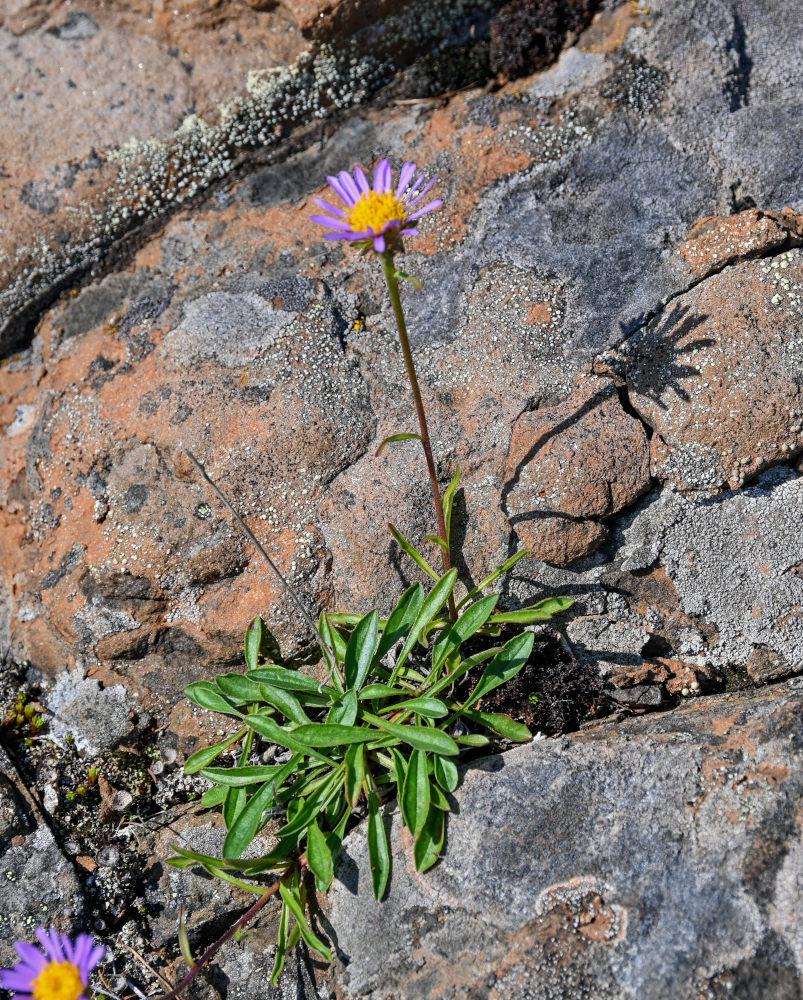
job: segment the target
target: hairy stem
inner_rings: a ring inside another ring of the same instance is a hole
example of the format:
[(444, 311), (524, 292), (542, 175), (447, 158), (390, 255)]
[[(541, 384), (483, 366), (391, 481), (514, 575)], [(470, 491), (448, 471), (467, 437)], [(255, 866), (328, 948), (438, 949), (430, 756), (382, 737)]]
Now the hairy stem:
[[(383, 273), (387, 284), (397, 326), (408, 378), (412, 392), (419, 425), (420, 436), (425, 456), (437, 520), (439, 536), (445, 544), (441, 549), (443, 572), (448, 572), (451, 567), (449, 547), (441, 498), (423, 402), (411, 352), (400, 296), (394, 260), (392, 252), (388, 251), (382, 254)], [(453, 595), (449, 595), (449, 612), (452, 620), (456, 620), (456, 614)]]

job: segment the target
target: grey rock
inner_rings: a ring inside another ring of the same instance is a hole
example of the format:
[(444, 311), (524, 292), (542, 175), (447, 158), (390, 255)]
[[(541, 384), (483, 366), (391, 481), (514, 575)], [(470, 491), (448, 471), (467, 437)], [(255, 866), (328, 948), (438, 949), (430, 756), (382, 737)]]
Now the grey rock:
[(73, 739), (77, 748), (90, 756), (95, 756), (114, 747), (121, 742), (131, 728), (129, 717), (132, 705), (129, 693), (123, 684), (102, 688), (98, 681), (81, 676), (80, 670), (59, 675), (48, 695), (48, 708), (53, 713), (50, 719), (50, 731), (56, 739), (63, 739), (68, 735)]
[(339, 997), (369, 997), (373, 1000), (438, 1000), (469, 995), (491, 1000), (580, 996), (673, 1000), (701, 994), (767, 1000), (797, 997), (803, 968), (800, 962), (800, 843), (793, 819), (801, 790), (801, 692), (788, 687), (748, 697), (706, 699), (667, 715), (596, 726), (565, 740), (543, 740), (467, 766), (447, 828), (447, 846), (439, 864), (424, 875), (413, 871), (408, 837), (400, 832), (398, 814), (389, 815), (394, 869), (386, 899), (377, 903), (371, 894), (365, 838), (361, 830), (348, 837), (327, 912), (340, 957), (335, 976)]

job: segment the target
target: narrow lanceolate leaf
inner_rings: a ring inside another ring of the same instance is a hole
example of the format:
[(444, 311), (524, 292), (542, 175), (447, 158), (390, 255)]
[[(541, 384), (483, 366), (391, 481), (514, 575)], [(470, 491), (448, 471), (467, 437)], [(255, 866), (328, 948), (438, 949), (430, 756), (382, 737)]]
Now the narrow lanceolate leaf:
[(191, 968), (194, 964), (194, 959), (190, 945), (185, 923), (184, 918), (183, 904), (180, 908), (178, 927), (178, 937), (181, 954), (186, 964)]
[(390, 872), (390, 855), (387, 834), (377, 797), (373, 791), (368, 796), (369, 811), (367, 835), (373, 892), (376, 899), (381, 899), (385, 892)]
[(405, 697), (409, 696), (411, 692), (403, 688), (393, 687), (380, 683), (373, 683), (375, 684), (365, 685), (361, 690), (359, 696), (359, 700), (385, 699), (391, 697)]
[(469, 707), (497, 687), (507, 682), (519, 672), (526, 662), (531, 652), (535, 636), (530, 632), (525, 632), (510, 639), (484, 670), (481, 677), (468, 699), (463, 705), (463, 709)]
[(488, 745), (490, 741), (486, 736), (479, 734), (466, 733), (455, 737), (456, 742), (464, 746), (473, 747), (483, 747)]
[(205, 767), (223, 751), (243, 737), (246, 731), (245, 726), (235, 733), (218, 743), (200, 750), (191, 755), (187, 760), (184, 766), (184, 770), (186, 774), (192, 774), (196, 773)]
[(449, 485), (445, 491), (442, 498), (442, 508), (444, 516), (447, 547), (450, 541), (451, 529), (451, 519), (453, 507), (454, 495), (459, 482), (461, 473), (458, 467)]
[(414, 750), (410, 757), (400, 800), (401, 812), (405, 824), (415, 836), (423, 828), (430, 806), (430, 789), (426, 753), (420, 750)]
[(352, 726), (356, 719), (358, 708), (358, 699), (355, 690), (347, 690), (335, 700), (330, 709), (326, 719), (327, 724), (337, 724), (347, 726)]
[(458, 755), (458, 748), (452, 737), (438, 729), (422, 726), (402, 725), (389, 722), (379, 717), (363, 712), (363, 718), (389, 734), (417, 749), (426, 750), (450, 756)]
[(312, 820), (325, 809), (330, 799), (338, 793), (343, 777), (344, 769), (342, 765), (331, 772), (327, 780), (314, 792), (306, 798), (291, 820), (276, 833), (277, 837), (284, 838), (304, 830)]
[(241, 714), (234, 703), (223, 695), (211, 681), (198, 681), (185, 686), (184, 693), (189, 699), (200, 706), (209, 710), (231, 715), (240, 716)]
[(370, 727), (351, 726), (323, 723), (311, 723), (295, 728), (292, 733), (293, 738), (305, 746), (318, 748), (335, 747), (352, 743), (367, 742), (377, 738), (377, 732)]
[(439, 718), (447, 715), (449, 711), (446, 705), (439, 699), (424, 696), (385, 706), (383, 706), (382, 712), (399, 712), (412, 713), (431, 718)]
[(498, 599), (498, 595), (490, 595), (470, 605), (462, 615), (448, 628), (439, 634), (433, 646), (432, 656), (433, 670), (438, 671), (449, 655), (486, 623), (491, 615)]
[(219, 674), (215, 679), (215, 684), (225, 696), (237, 704), (244, 704), (260, 701), (260, 692), (259, 685), (244, 675), (236, 673)]
[(505, 714), (481, 712), (472, 710), (466, 710), (460, 713), (465, 718), (480, 723), (499, 735), (515, 742), (524, 742), (532, 739), (532, 734), (527, 726), (515, 721)]
[(324, 835), (321, 831), (317, 822), (314, 818), (307, 829), (307, 864), (315, 877), (317, 886), (320, 891), (327, 891), (332, 882), (333, 878), (333, 857)]
[(391, 613), (383, 630), (375, 656), (375, 661), (379, 661), (398, 641), (405, 637), (416, 618), (424, 601), (424, 590), (420, 583), (416, 583), (405, 591), (396, 606)]
[(407, 762), (399, 750), (395, 746), (388, 749), (392, 759), (392, 773), (397, 786), (397, 795), (401, 795), (401, 790), (403, 786), (406, 774)]
[(258, 656), (262, 638), (262, 630), (263, 624), (261, 618), (258, 616), (253, 619), (248, 628), (245, 635), (245, 661), (249, 670), (256, 668), (258, 664)]
[(425, 631), (431, 621), (446, 602), (454, 586), (456, 580), (457, 570), (453, 568), (441, 578), (424, 600), (420, 610), (413, 623), (407, 638), (397, 660), (391, 679), (392, 684), (422, 631)]
[(363, 744), (354, 744), (349, 746), (344, 757), (345, 771), (345, 795), (349, 806), (353, 808), (359, 799), (365, 775), (365, 753)]
[[(240, 810), (234, 821), (230, 827), (224, 841), (222, 854), (224, 858), (238, 858), (253, 839), (262, 824), (263, 813), (272, 805), (274, 800), (275, 780), (271, 780), (264, 783), (261, 787)], [(240, 790), (231, 788), (229, 794)]]
[(221, 804), (225, 798), (229, 787), (222, 785), (215, 785), (204, 793), (200, 801), (200, 805), (204, 808), (210, 808)]
[(459, 777), (457, 767), (454, 762), (449, 759), (436, 755), (433, 759), (433, 775), (436, 781), (445, 792), (453, 792), (457, 787), (459, 781)]
[(335, 765), (336, 762), (326, 755), (305, 744), (295, 737), (294, 733), (288, 733), (273, 720), (258, 714), (253, 714), (246, 717), (247, 725), (271, 742), (284, 746), (289, 749), (295, 754), (308, 755), (324, 763)]
[(501, 651), (502, 647), (491, 647), (461, 661), (458, 666), (446, 673), (428, 689), (428, 694), (432, 696), (452, 685), (455, 681), (475, 667), (496, 655)]
[(261, 693), (261, 698), (277, 708), (286, 718), (295, 723), (300, 724), (310, 723), (309, 719), (296, 696), (291, 691), (265, 683), (256, 685)]
[(276, 950), (274, 963), (270, 981), (275, 986), (283, 968), (287, 946), (287, 934), (289, 911), (287, 905), (283, 903), (282, 905), (278, 930)]
[(372, 662), (377, 643), (378, 631), (378, 612), (374, 610), (367, 614), (354, 629), (347, 643), (344, 660), (344, 674), (347, 689), (358, 691), (364, 682)]
[(307, 922), (302, 904), (290, 889), (280, 882), (279, 889), (282, 898), (289, 908), (296, 920), (302, 937), (309, 946), (320, 953), (328, 963), (332, 961), (330, 949), (312, 932)]
[(574, 603), (571, 598), (553, 597), (544, 600), (534, 605), (513, 611), (505, 612), (494, 615), (489, 619), (490, 623), (495, 624), (513, 623), (518, 624), (529, 624), (549, 619), (554, 615), (566, 610)]
[(239, 767), (225, 768), (204, 768), (201, 772), (202, 776), (221, 785), (228, 786), (246, 786), (252, 784), (260, 784), (273, 778), (281, 769), (283, 765), (248, 765)]
[(383, 439), (375, 453), (375, 457), (379, 456), (384, 448), (387, 444), (399, 442), (412, 439), (416, 439), (421, 440), (419, 434), (410, 432), (406, 433), (402, 432), (391, 435)]
[(437, 861), (443, 848), (445, 833), (445, 812), (439, 809), (431, 809), (423, 828), (418, 836), (414, 846), (414, 858), (417, 871), (424, 871), (433, 866)]
[[(249, 672), (248, 677), (255, 681), (268, 684), (275, 688), (279, 688), (283, 690), (307, 693), (318, 695), (319, 682), (299, 671), (277, 666), (263, 666)], [(326, 686), (322, 688), (322, 694), (333, 693), (335, 689)]]
[(436, 783), (432, 782), (430, 786), (431, 808), (439, 809), (445, 812), (449, 812), (451, 807), (446, 795)]
[(469, 602), (486, 587), (495, 581), (498, 577), (512, 568), (516, 563), (529, 554), (529, 550), (525, 548), (520, 550), (500, 565), (481, 581), (461, 600), (457, 606), (458, 610), (465, 604)]
[(426, 573), (435, 580), (439, 579), (438, 574), (427, 561), (424, 557), (401, 533), (392, 523), (388, 523), (388, 527), (393, 537), (402, 550)]
[(326, 835), (326, 841), (333, 858), (333, 863), (337, 859), (345, 832), (346, 825), (351, 815), (351, 808), (345, 808), (343, 813), (334, 829)]

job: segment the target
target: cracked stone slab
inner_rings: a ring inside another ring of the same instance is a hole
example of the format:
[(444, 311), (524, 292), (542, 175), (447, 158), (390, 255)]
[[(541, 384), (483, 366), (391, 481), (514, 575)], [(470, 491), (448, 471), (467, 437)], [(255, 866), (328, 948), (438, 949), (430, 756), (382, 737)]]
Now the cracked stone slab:
[(423, 875), (413, 870), (409, 840), (401, 831), (397, 813), (388, 817), (394, 863), (389, 890), (382, 903), (373, 899), (363, 830), (347, 838), (327, 914), (336, 939), (339, 960), (332, 977), (339, 997), (381, 1000), (445, 1000), (468, 995), (490, 1000), (546, 1000), (588, 994), (608, 1000), (683, 1000), (696, 995), (774, 1000), (796, 997), (801, 983), (800, 838), (795, 819), (801, 792), (801, 689), (799, 683), (748, 696), (706, 698), (670, 714), (597, 725), (569, 738), (539, 741), (469, 766), (455, 798), (460, 809), (449, 816), (445, 853), (437, 866)]
[(734, 264), (677, 298), (630, 342), (627, 354), (626, 377), (631, 405), (654, 431), (651, 443), (652, 473), (661, 481), (679, 490), (712, 490), (725, 484), (736, 487), (771, 465), (794, 456), (803, 449), (803, 342), (799, 332), (803, 316), (803, 249), (793, 248), (774, 257)]
[(514, 424), (506, 468), (503, 501), (515, 533), (536, 559), (563, 565), (594, 550), (608, 533), (601, 521), (633, 503), (650, 485), (647, 437), (643, 425), (623, 410), (612, 381), (594, 377), (583, 378), (565, 401), (522, 414)]

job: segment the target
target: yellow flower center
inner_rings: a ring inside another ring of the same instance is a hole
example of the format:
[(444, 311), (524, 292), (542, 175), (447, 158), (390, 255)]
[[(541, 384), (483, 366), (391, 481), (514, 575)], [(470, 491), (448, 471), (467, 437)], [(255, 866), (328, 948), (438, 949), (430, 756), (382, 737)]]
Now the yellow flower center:
[(403, 220), (405, 216), (405, 209), (403, 204), (392, 192), (382, 193), (376, 192), (371, 190), (363, 194), (350, 210), (348, 218), (349, 223), (355, 231), (365, 231), (370, 227), (374, 232), (379, 233), (386, 222), (396, 219)]
[(33, 980), (31, 984), (31, 990), (34, 1000), (78, 1000), (82, 993), (83, 986), (78, 968), (72, 963), (68, 961), (55, 962), (51, 961), (43, 969)]

